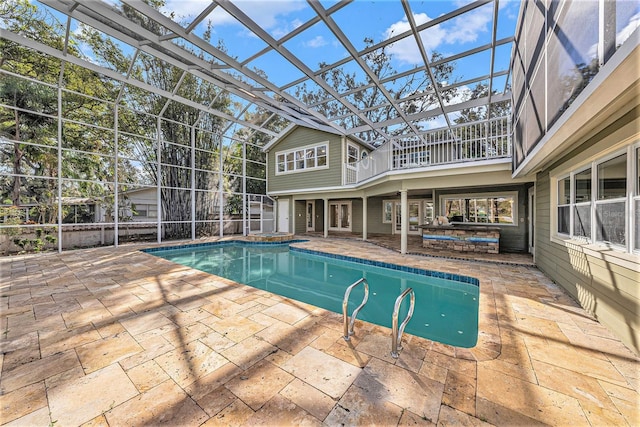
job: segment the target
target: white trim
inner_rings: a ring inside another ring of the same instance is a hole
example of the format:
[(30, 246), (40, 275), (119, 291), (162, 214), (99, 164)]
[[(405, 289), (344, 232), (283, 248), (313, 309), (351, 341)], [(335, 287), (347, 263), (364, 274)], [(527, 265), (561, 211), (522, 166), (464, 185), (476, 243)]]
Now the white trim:
[[(315, 218), (315, 200), (306, 200), (305, 207), (305, 223), (306, 231), (315, 231), (315, 225), (316, 227)], [(309, 224), (309, 218), (306, 216), (309, 215), (308, 209), (309, 211), (309, 205), (311, 205), (311, 221), (312, 225), (310, 227)]]
[[(330, 227), (331, 221), (330, 216), (328, 222), (329, 226), (328, 229), (335, 231), (347, 231), (351, 232), (353, 225), (353, 220), (352, 201), (337, 200), (333, 201), (329, 201), (329, 209), (328, 215), (331, 216), (331, 205), (338, 205), (338, 227)], [(342, 212), (340, 208), (343, 204), (348, 206), (349, 227), (341, 227), (341, 214)]]
[[(275, 162), (275, 170), (274, 172), (276, 176), (317, 170), (328, 169), (329, 167), (329, 141), (323, 141), (321, 142), (276, 152), (274, 158)], [(280, 171), (278, 167), (279, 163), (278, 157), (283, 156), (283, 163), (286, 169), (288, 163), (287, 156), (290, 154), (294, 156), (293, 160), (292, 160), (295, 169)], [(306, 161), (307, 163), (306, 150), (314, 149), (315, 154), (313, 158), (316, 166), (311, 167), (307, 167)], [(325, 147), (325, 154), (326, 162), (324, 165), (318, 166), (318, 150), (323, 147)], [(296, 153), (300, 151), (304, 153), (302, 161), (305, 165), (301, 168), (297, 168), (296, 164), (301, 160), (295, 158)]]
[(528, 206), (527, 204), (528, 215), (528, 219), (527, 223), (528, 229), (528, 252), (533, 255), (534, 261), (535, 264), (535, 252), (536, 240), (535, 236), (536, 222), (536, 200), (537, 202), (536, 188), (535, 184), (531, 187), (529, 187), (527, 196)]
[[(399, 199), (383, 199), (382, 204), (382, 221), (380, 221), (384, 224), (393, 224), (393, 222), (394, 202)], [(385, 207), (386, 203), (391, 205), (390, 218), (387, 220), (385, 217), (386, 212)]]
[[(566, 164), (549, 174), (550, 196), (549, 210), (550, 220), (549, 238), (551, 242), (561, 244), (590, 245), (596, 250), (612, 250), (620, 253), (633, 254), (639, 254), (640, 250), (635, 247), (635, 201), (640, 199), (640, 188), (635, 188), (638, 186), (637, 157), (636, 150), (640, 150), (640, 143), (635, 135), (633, 143), (628, 143), (625, 147), (621, 147), (617, 143), (614, 150), (607, 150), (603, 156), (593, 155), (588, 160), (577, 163), (572, 166)], [(625, 202), (625, 244), (621, 245), (597, 240), (597, 230), (596, 211), (599, 204)], [(610, 160), (626, 154), (626, 183), (625, 196), (612, 199), (598, 200), (598, 166)], [(574, 206), (586, 206), (586, 203), (575, 203), (575, 175), (591, 168), (591, 199), (588, 203), (591, 207), (591, 224), (590, 237), (574, 236)], [(558, 209), (562, 206), (569, 206), (570, 211), (570, 226), (568, 234), (558, 232)], [(558, 205), (558, 183), (565, 178), (570, 178), (570, 203), (566, 205)]]
[(354, 163), (360, 160), (360, 147), (357, 145), (348, 141), (347, 140), (346, 146), (345, 159), (345, 163), (348, 165), (352, 165), (349, 161), (349, 148), (351, 147), (355, 149), (356, 151), (355, 162), (352, 163)]

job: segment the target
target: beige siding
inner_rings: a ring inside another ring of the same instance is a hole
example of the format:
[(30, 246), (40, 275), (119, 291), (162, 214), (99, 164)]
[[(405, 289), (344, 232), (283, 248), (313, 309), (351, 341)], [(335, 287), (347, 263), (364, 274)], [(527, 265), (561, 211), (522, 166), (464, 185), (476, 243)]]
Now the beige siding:
[[(342, 137), (324, 132), (302, 127), (298, 127), (278, 143), (271, 148), (267, 155), (268, 169), (267, 181), (268, 185), (267, 192), (273, 192), (307, 189), (322, 187), (338, 186), (342, 184)], [(323, 143), (328, 141), (328, 160), (329, 168), (276, 175), (275, 161), (277, 152)]]
[[(616, 254), (604, 247), (594, 250), (594, 244), (587, 248), (583, 245), (567, 243), (557, 243), (550, 238), (551, 211), (550, 168), (538, 173), (536, 183), (536, 265), (557, 283), (567, 290), (580, 304), (619, 337), (631, 348), (640, 354), (640, 274), (638, 270), (637, 255), (618, 255), (617, 259), (623, 259), (627, 262), (614, 261)], [(581, 151), (574, 151), (563, 160), (574, 158), (580, 155)], [(589, 147), (594, 142), (588, 141), (581, 147)], [(598, 138), (604, 138), (601, 133)]]

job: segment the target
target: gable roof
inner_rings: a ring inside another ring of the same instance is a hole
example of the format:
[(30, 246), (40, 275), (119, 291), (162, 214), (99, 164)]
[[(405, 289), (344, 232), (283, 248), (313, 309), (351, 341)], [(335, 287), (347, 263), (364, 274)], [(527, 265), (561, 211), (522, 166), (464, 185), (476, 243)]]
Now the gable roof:
[[(346, 136), (336, 132), (330, 132), (326, 130), (320, 130), (300, 125), (292, 124), (284, 130), (281, 133), (278, 137), (273, 139), (262, 148), (262, 152), (268, 152), (276, 145), (285, 139), (298, 128), (304, 128), (312, 130), (316, 132), (328, 133), (339, 136)], [(365, 147), (370, 150), (374, 150), (376, 148), (371, 145), (362, 141), (352, 139), (347, 136), (346, 137), (349, 141), (359, 145)]]

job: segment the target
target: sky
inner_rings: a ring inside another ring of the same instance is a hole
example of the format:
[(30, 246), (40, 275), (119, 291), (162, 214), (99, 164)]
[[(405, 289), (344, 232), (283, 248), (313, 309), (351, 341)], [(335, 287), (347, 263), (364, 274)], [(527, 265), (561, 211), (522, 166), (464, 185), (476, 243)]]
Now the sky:
[[(269, 45), (220, 7), (216, 7), (192, 32), (201, 36), (210, 22), (212, 27), (211, 42), (216, 46), (219, 42), (226, 47), (228, 53), (244, 66), (264, 72), (272, 83), (285, 88), (291, 82), (305, 77), (304, 71), (297, 68), (273, 50), (257, 57), (253, 57)], [(366, 48), (365, 39), (372, 39), (374, 44), (387, 40), (411, 29), (400, 0), (355, 0), (332, 14), (332, 18), (356, 51)], [(427, 28), (419, 34), (429, 56), (436, 52), (446, 58), (491, 43), (494, 4), (491, 2), (452, 19)], [(233, 0), (234, 4), (270, 36), (278, 40), (317, 15), (305, 0)], [(312, 72), (318, 70), (320, 61), (330, 64), (349, 56), (347, 49), (322, 21), (283, 43), (284, 47), (295, 56)], [(454, 70), (445, 85), (489, 75), (491, 70), (491, 51), (486, 50), (455, 60)], [(407, 71), (424, 64), (415, 39), (409, 37), (395, 41), (385, 49), (396, 73)], [(440, 17), (472, 2), (464, 0), (443, 1), (437, 0), (409, 1), (414, 21), (418, 26)], [(210, 4), (210, 0), (166, 0), (166, 6), (160, 10), (166, 15), (175, 14), (174, 19), (185, 27)], [(619, 38), (626, 38), (640, 23), (640, 3), (636, 0), (620, 0), (616, 3), (618, 11), (617, 22)], [(514, 36), (521, 2), (517, 0), (501, 0), (499, 4), (497, 40)], [(512, 43), (497, 47), (494, 62), (494, 72), (508, 71), (512, 50)], [(354, 73), (358, 82), (367, 82), (366, 73), (352, 60), (342, 67), (345, 72)], [(464, 101), (474, 85), (462, 85), (452, 103)], [(497, 76), (492, 82), (494, 91), (503, 92), (507, 83), (507, 76)], [(585, 0), (581, 2), (568, 3), (566, 7), (579, 8), (598, 3), (596, 0)], [(444, 115), (429, 123), (430, 129), (446, 125)], [(320, 0), (322, 7), (328, 10), (338, 2)], [(119, 6), (121, 0), (102, 0), (108, 4)], [(581, 22), (566, 23), (576, 26), (578, 34)], [(286, 92), (294, 94), (296, 87), (288, 87)], [(583, 52), (589, 50), (587, 46), (578, 49)]]
[[(410, 28), (400, 1), (373, 1), (357, 0), (333, 14), (333, 18), (358, 51), (365, 47), (364, 38), (371, 38), (376, 43), (406, 31)], [(489, 43), (491, 39), (493, 4), (488, 4), (449, 22), (431, 28), (423, 32), (423, 42), (428, 52), (437, 51), (442, 54), (456, 54), (479, 45)], [(276, 39), (281, 37), (315, 16), (313, 9), (304, 1), (258, 1), (243, 0), (234, 2), (240, 9)], [(347, 56), (347, 51), (323, 23), (319, 23), (283, 44), (286, 48), (301, 59), (304, 64), (312, 70), (317, 70), (319, 62), (333, 63)], [(267, 45), (223, 10), (217, 7), (207, 18), (213, 25), (212, 42), (222, 40), (232, 53), (241, 62), (263, 49)], [(265, 55), (247, 64), (266, 71), (271, 80), (281, 85), (303, 76), (302, 72), (289, 65), (276, 53)], [(416, 43), (409, 38), (393, 43), (388, 52), (392, 55), (394, 68), (400, 72), (423, 64)], [(452, 11), (470, 2), (422, 1), (410, 3), (417, 26)], [(518, 1), (502, 1), (500, 10), (498, 39), (514, 35), (519, 5)], [(208, 2), (196, 0), (169, 0), (165, 9), (176, 11), (188, 21), (198, 14)], [(507, 68), (510, 51), (510, 46), (496, 62), (502, 68)], [(336, 2), (321, 2), (326, 9)], [(488, 64), (477, 65), (483, 68), (488, 75)], [(478, 61), (488, 62), (483, 56)]]

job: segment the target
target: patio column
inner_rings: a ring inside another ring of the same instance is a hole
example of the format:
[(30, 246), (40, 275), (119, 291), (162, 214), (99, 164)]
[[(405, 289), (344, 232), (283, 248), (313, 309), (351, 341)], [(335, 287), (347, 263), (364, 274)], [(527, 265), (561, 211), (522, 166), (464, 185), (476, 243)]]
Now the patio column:
[(407, 190), (400, 190), (401, 200), (401, 244), (400, 246), (401, 254), (406, 254), (407, 250), (408, 238), (408, 209)]
[(324, 238), (328, 238), (329, 215), (329, 202), (327, 198), (325, 198), (324, 200), (323, 198), (324, 206)]
[(292, 208), (291, 206), (292, 211), (291, 220), (292, 230), (292, 232), (295, 236), (296, 230), (296, 212), (297, 214), (296, 207), (296, 199), (292, 197), (291, 200)]
[(368, 200), (367, 196), (363, 196), (362, 199), (362, 240), (366, 240), (367, 238), (368, 220), (367, 216), (368, 204)]

